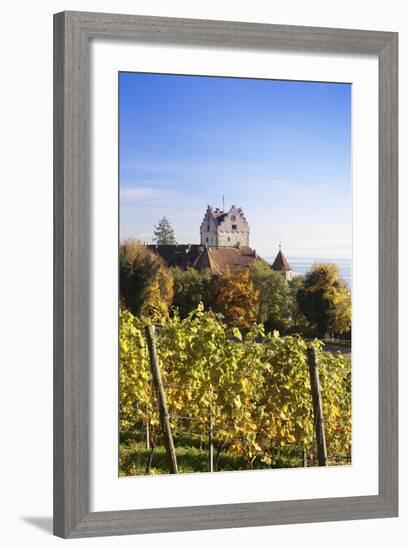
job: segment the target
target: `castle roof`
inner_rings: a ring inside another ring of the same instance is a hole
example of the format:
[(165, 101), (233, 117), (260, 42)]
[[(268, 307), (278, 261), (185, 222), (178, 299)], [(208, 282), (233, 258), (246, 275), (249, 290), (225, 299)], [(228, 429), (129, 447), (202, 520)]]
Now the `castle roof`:
[(275, 271), (292, 271), (292, 269), (283, 253), (282, 252), (280, 248), (279, 251), (272, 265), (272, 269)]
[(254, 250), (249, 247), (221, 247), (217, 248), (206, 248), (198, 259), (194, 267), (201, 269), (209, 268), (214, 273), (218, 274), (227, 269), (232, 273), (242, 271), (243, 269), (247, 269), (259, 258)]
[(237, 209), (234, 204), (228, 212), (222, 210), (218, 208), (214, 208), (209, 205), (208, 204), (207, 210), (207, 214), (210, 214), (212, 218), (216, 221), (217, 225), (220, 225), (229, 214), (232, 213), (237, 212), (237, 215), (241, 217), (242, 219), (246, 221), (241, 207)]
[(218, 225), (224, 220), (227, 215), (227, 213), (222, 210), (221, 210), (218, 208), (212, 209), (214, 208), (208, 207), (209, 212), (213, 218), (214, 218)]
[(222, 247), (216, 248), (193, 244), (189, 245), (181, 244), (175, 245), (148, 245), (149, 249), (161, 256), (169, 267), (178, 267), (185, 269), (192, 267), (199, 270), (209, 269), (215, 274), (219, 274), (224, 270), (228, 268), (231, 273), (237, 272), (250, 267), (256, 260), (260, 260), (255, 251), (249, 247)]
[(152, 244), (147, 246), (148, 248), (163, 258), (163, 259), (169, 267), (178, 267), (185, 269), (192, 266), (202, 251), (203, 246), (196, 244), (187, 244), (165, 245), (158, 245)]
[(216, 261), (214, 257), (213, 251), (206, 247), (197, 258), (193, 265), (194, 268), (198, 270), (209, 269), (216, 274), (220, 274), (222, 270), (221, 270)]

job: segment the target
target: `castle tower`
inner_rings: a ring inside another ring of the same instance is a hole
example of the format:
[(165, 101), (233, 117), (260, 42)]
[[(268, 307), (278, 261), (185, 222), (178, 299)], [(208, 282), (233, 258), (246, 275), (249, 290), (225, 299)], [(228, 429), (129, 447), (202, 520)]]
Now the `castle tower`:
[(232, 247), (249, 246), (249, 234), (250, 228), (241, 208), (237, 208), (234, 204), (228, 212), (208, 206), (202, 223), (200, 227), (200, 240), (201, 244), (210, 247)]
[(286, 281), (292, 281), (292, 269), (283, 253), (282, 254), (281, 245), (279, 245), (279, 251), (272, 265), (272, 269), (277, 272), (278, 272), (284, 277)]

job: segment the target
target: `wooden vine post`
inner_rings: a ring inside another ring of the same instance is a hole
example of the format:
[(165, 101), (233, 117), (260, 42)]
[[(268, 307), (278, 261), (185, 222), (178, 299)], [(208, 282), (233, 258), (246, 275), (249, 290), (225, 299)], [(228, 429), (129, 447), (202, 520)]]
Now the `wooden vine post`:
[(322, 402), (318, 367), (316, 359), (316, 350), (313, 345), (307, 348), (307, 355), (311, 386), (311, 391), (313, 407), (315, 433), (317, 445), (318, 461), (319, 466), (327, 466), (328, 462), (327, 457), (327, 452), (325, 435), (324, 420)]
[(210, 418), (209, 424), (208, 445), (209, 449), (208, 450), (208, 469), (209, 473), (214, 471), (214, 466), (213, 453), (214, 449), (213, 444), (213, 427), (211, 419)]
[(145, 327), (145, 331), (147, 342), (153, 383), (158, 400), (160, 420), (164, 438), (164, 442), (169, 464), (170, 473), (174, 474), (178, 473), (177, 461), (174, 444), (172, 436), (166, 398), (161, 376), (155, 340), (155, 328), (149, 325)]

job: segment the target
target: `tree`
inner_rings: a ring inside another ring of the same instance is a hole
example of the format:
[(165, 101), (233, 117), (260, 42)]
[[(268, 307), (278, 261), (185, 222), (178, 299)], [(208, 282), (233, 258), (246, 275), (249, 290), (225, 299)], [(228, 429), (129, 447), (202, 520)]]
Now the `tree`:
[(171, 245), (176, 244), (175, 236), (174, 231), (166, 217), (163, 217), (159, 222), (157, 226), (154, 226), (154, 241), (159, 245)]
[(137, 316), (151, 312), (155, 307), (163, 313), (167, 311), (167, 305), (170, 304), (173, 296), (172, 289), (172, 277), (162, 259), (137, 240), (127, 240), (121, 244), (119, 253), (120, 275), (120, 289), (121, 301), (125, 306), (133, 315)]
[(351, 329), (351, 297), (350, 292), (346, 284), (339, 276), (339, 269), (337, 265), (320, 263), (314, 265), (311, 270), (305, 276), (303, 284), (297, 293), (297, 298), (300, 309), (307, 319), (317, 327), (317, 336), (321, 338), (330, 333), (344, 333)]
[(259, 293), (259, 305), (258, 320), (263, 323), (270, 330), (276, 329), (284, 333), (290, 322), (293, 305), (293, 301), (289, 287), (282, 275), (272, 270), (270, 266), (266, 263), (258, 260), (251, 266), (250, 270), (251, 278)]
[(178, 309), (181, 318), (185, 318), (190, 312), (197, 308), (201, 302), (206, 310), (211, 306), (212, 298), (212, 283), (213, 275), (210, 270), (205, 270), (199, 271), (193, 268), (189, 268), (185, 271), (177, 267), (172, 269), (172, 273), (174, 282), (174, 294), (173, 303)]
[(163, 265), (161, 265), (156, 274), (148, 289), (147, 296), (141, 311), (142, 315), (153, 317), (154, 316), (160, 318), (168, 313), (168, 306), (172, 303), (173, 297), (173, 278), (169, 269)]
[(249, 271), (245, 270), (232, 275), (227, 268), (217, 279), (215, 285), (215, 293), (214, 310), (223, 314), (225, 320), (228, 325), (240, 328), (246, 328), (253, 324), (257, 319), (259, 306), (259, 293), (252, 282)]
[(289, 289), (291, 296), (291, 325), (288, 332), (294, 333), (301, 334), (305, 337), (306, 336), (310, 337), (315, 334), (313, 328), (304, 315), (301, 310), (297, 299), (297, 295), (298, 291), (302, 288), (303, 284), (303, 276), (294, 276), (288, 283)]

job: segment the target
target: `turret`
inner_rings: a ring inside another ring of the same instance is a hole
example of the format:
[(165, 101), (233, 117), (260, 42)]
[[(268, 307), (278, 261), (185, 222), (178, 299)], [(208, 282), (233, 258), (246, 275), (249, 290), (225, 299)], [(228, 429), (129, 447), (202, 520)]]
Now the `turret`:
[(292, 281), (292, 269), (283, 253), (282, 254), (281, 245), (279, 245), (279, 251), (272, 265), (272, 269), (277, 272), (278, 272), (284, 277), (286, 281)]

